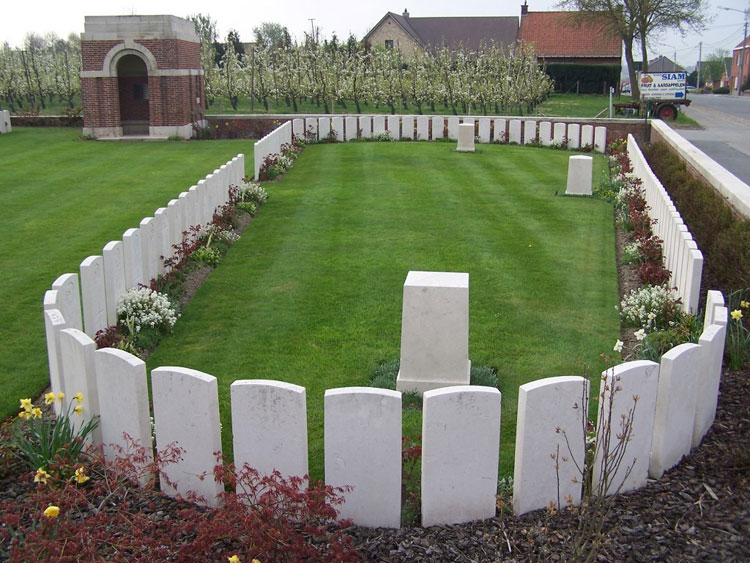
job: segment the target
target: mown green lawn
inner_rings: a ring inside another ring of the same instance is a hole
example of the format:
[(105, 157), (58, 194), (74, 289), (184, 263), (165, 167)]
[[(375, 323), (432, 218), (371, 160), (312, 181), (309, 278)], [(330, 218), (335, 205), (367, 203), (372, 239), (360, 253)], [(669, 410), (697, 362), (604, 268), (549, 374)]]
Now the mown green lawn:
[[(278, 379), (307, 387), (311, 474), (319, 479), (323, 472), (323, 396), (326, 389), (367, 384), (372, 369), (381, 362), (399, 358), (403, 282), (409, 270), (457, 271), (470, 273), (470, 358), (474, 365), (497, 367), (503, 397), (501, 474), (512, 473), (518, 385), (540, 378), (584, 373), (580, 361), (591, 365), (594, 375), (604, 369), (599, 354), (610, 352), (619, 332), (612, 206), (596, 199), (554, 196), (565, 189), (568, 152), (512, 146), (482, 145), (476, 154), (456, 153), (452, 143), (356, 143), (309, 146), (282, 181), (266, 184), (271, 198), (185, 310), (174, 331), (147, 361), (150, 369), (162, 365), (183, 365), (218, 377), (224, 450), (231, 454), (229, 392), (232, 381), (248, 378)], [(420, 434), (420, 410), (407, 410), (404, 419), (404, 433), (414, 437)], [(597, 179), (605, 159), (596, 157)]]
[(127, 228), (137, 226), (141, 220), (241, 151), (252, 164), (252, 141), (170, 142), (153, 143), (135, 142), (124, 143), (79, 141), (80, 130), (65, 128), (14, 128), (11, 134), (0, 135), (0, 249), (2, 321), (0, 327), (0, 418), (15, 415), (21, 397), (36, 397), (48, 384), (48, 370), (42, 311), (43, 294), (60, 274), (77, 271), (81, 261), (90, 255), (99, 254), (107, 241), (119, 239)]

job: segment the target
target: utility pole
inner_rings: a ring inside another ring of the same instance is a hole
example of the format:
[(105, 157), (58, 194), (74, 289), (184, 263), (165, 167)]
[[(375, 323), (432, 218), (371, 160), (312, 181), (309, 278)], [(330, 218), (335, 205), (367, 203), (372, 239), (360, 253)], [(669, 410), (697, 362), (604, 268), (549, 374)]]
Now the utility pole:
[(699, 44), (699, 55), (697, 67), (697, 79), (696, 88), (700, 89), (701, 87), (701, 72), (702, 50), (702, 40)]
[(315, 18), (308, 18), (311, 23), (311, 41), (316, 44), (316, 37), (314, 24)]
[(745, 52), (747, 49), (747, 32), (748, 22), (746, 18), (744, 26), (743, 39), (740, 56), (739, 81), (737, 91), (737, 95), (740, 96), (742, 95), (743, 78), (743, 72), (745, 64)]

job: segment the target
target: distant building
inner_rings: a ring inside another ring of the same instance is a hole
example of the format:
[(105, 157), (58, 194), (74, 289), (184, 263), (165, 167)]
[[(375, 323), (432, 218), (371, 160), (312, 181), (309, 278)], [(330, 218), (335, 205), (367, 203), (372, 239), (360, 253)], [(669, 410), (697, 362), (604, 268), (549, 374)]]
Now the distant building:
[(667, 72), (685, 72), (685, 69), (667, 57), (663, 56), (660, 56), (655, 59), (649, 61), (648, 73)]
[[(732, 93), (736, 93), (740, 87), (748, 83), (750, 76), (750, 36), (748, 36), (733, 49), (732, 56), (732, 63), (730, 71), (730, 87)], [(742, 73), (740, 73), (740, 64), (743, 63)], [(742, 84), (740, 84), (740, 74), (742, 74)], [(744, 49), (744, 59), (741, 57)]]

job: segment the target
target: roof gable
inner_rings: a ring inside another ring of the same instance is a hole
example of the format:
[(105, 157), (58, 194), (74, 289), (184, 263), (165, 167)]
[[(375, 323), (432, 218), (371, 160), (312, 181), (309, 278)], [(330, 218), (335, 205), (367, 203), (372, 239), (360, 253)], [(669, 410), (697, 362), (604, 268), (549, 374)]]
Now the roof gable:
[(534, 44), (537, 55), (544, 57), (597, 57), (620, 58), (622, 54), (622, 42), (619, 36), (604, 24), (591, 19), (576, 17), (577, 12), (529, 12), (522, 16), (519, 33), (519, 40), (528, 43)]

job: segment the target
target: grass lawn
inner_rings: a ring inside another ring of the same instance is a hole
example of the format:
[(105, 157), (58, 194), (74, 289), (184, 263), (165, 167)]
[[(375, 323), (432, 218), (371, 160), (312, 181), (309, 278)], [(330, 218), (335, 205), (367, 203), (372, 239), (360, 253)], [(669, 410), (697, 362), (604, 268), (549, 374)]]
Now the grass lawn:
[[(380, 362), (399, 358), (403, 282), (409, 270), (457, 271), (470, 273), (470, 358), (474, 364), (497, 367), (503, 399), (501, 473), (512, 473), (518, 385), (539, 378), (583, 373), (581, 362), (587, 362), (597, 374), (604, 368), (598, 354), (611, 351), (619, 329), (612, 206), (590, 198), (555, 197), (555, 192), (565, 190), (568, 152), (512, 146), (482, 145), (476, 154), (456, 154), (453, 143), (357, 143), (309, 146), (282, 181), (266, 185), (271, 197), (252, 224), (194, 298), (173, 331), (148, 360), (149, 369), (162, 365), (183, 365), (218, 377), (224, 451), (231, 455), (229, 384), (238, 379), (268, 378), (299, 384), (307, 388), (311, 475), (323, 477), (323, 394), (326, 389), (367, 384), (372, 369)], [(420, 410), (407, 410), (403, 432), (414, 437), (421, 433)], [(603, 157), (596, 157), (596, 179), (605, 165)]]
[(67, 272), (77, 272), (80, 262), (90, 255), (99, 254), (108, 241), (120, 238), (124, 230), (138, 225), (140, 221), (232, 157), (242, 151), (252, 164), (252, 141), (232, 141), (148, 143), (138, 142), (119, 143), (79, 141), (80, 130), (65, 128), (18, 128), (0, 137), (0, 241), (0, 262), (3, 272), (0, 294), (3, 310), (0, 326), (0, 417), (17, 414), (19, 398), (37, 396), (48, 384), (49, 379), (42, 312), (43, 293), (58, 276)]

